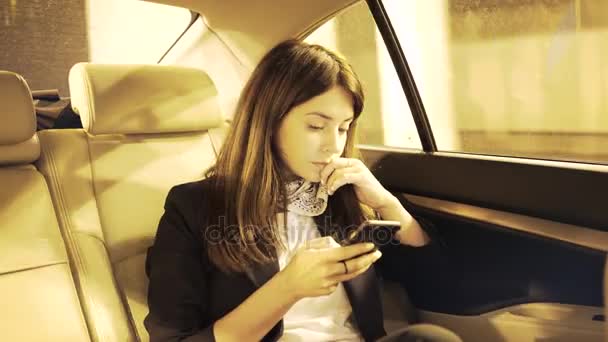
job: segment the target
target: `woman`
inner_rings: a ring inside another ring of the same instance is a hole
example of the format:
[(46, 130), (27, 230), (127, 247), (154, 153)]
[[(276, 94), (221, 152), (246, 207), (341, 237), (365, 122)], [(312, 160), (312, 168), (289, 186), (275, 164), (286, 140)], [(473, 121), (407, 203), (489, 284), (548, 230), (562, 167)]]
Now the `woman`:
[(394, 196), (379, 183), (360, 160), (353, 158), (355, 128), (364, 103), (361, 85), (352, 69), (344, 59), (320, 46), (291, 40), (277, 45), (261, 60), (241, 94), (232, 126), (214, 167), (207, 171), (205, 180), (176, 186), (169, 192), (154, 244), (147, 255), (146, 268), (150, 281), (148, 297), (149, 313), (144, 322), (152, 341), (331, 341), (373, 341), (385, 335), (378, 285), (372, 264), (380, 258), (382, 252), (373, 250), (373, 245), (361, 243), (343, 247), (336, 244), (331, 236), (338, 236), (347, 229), (376, 214), (387, 220), (399, 220), (402, 228), (396, 236), (400, 243), (421, 247), (430, 241), (428, 236)]

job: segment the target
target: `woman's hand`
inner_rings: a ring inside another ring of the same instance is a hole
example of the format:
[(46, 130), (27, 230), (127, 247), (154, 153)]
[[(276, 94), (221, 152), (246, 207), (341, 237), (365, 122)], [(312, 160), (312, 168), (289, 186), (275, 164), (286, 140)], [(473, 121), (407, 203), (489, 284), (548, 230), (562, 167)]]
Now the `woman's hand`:
[(359, 201), (373, 209), (378, 210), (383, 207), (396, 203), (395, 198), (389, 191), (384, 188), (362, 161), (352, 158), (335, 158), (324, 167), (320, 173), (321, 183), (326, 186), (329, 194), (332, 195), (337, 189), (346, 184), (353, 184), (357, 196)]
[(394, 220), (401, 222), (401, 228), (397, 233), (397, 238), (402, 244), (414, 246), (422, 246), (426, 244), (430, 241), (429, 237), (416, 220), (411, 216), (401, 204), (399, 200), (383, 187), (364, 164), (361, 160), (350, 158), (337, 158), (328, 163), (321, 171), (320, 177), (322, 184), (325, 184), (330, 195), (334, 193), (339, 188), (345, 184), (353, 184), (355, 192), (360, 202), (368, 206), (377, 211), (383, 220)]
[(328, 295), (334, 292), (340, 282), (347, 281), (365, 272), (381, 255), (380, 251), (370, 252), (375, 248), (373, 244), (358, 243), (351, 246), (316, 249), (310, 249), (300, 248), (285, 268), (278, 274), (282, 279), (285, 290), (292, 296), (295, 301), (307, 297), (314, 297)]

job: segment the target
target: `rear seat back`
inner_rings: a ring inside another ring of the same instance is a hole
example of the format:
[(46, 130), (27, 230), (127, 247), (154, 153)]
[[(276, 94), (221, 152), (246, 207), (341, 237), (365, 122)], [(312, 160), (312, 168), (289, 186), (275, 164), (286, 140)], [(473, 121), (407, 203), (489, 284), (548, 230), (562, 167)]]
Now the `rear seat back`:
[(80, 114), (84, 128), (40, 131), (42, 153), (38, 166), (47, 178), (70, 255), (74, 263), (77, 284), (93, 339), (103, 341), (149, 340), (142, 323), (147, 311), (147, 280), (144, 269), (146, 250), (152, 244), (167, 192), (174, 185), (202, 178), (204, 170), (214, 163), (226, 127), (219, 108), (216, 89), (207, 74), (200, 70), (180, 67), (163, 66), (78, 64), (71, 69), (69, 82), (73, 108)]
[(30, 90), (22, 77), (10, 72), (0, 71), (0, 341), (88, 341), (89, 336), (72, 277), (64, 245), (47, 185), (43, 177), (32, 164), (40, 156), (40, 147), (36, 132), (36, 122)]

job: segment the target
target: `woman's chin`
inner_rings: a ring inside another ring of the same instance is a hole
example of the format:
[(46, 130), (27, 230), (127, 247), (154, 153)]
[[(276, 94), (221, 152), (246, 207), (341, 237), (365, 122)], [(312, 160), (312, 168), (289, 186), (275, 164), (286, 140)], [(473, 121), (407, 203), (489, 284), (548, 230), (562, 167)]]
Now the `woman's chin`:
[(322, 168), (316, 167), (315, 167), (311, 169), (307, 169), (296, 171), (292, 171), (291, 173), (294, 177), (301, 178), (305, 180), (313, 183), (317, 183), (321, 181), (320, 173), (321, 169)]

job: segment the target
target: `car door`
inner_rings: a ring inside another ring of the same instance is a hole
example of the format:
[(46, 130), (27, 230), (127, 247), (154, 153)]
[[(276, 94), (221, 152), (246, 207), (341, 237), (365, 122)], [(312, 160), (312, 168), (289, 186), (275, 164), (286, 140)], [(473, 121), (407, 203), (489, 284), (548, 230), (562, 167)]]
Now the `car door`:
[(328, 43), (313, 33), (311, 40), (331, 44), (347, 56), (364, 81), (368, 93), (366, 109), (360, 123), (362, 157), (383, 185), (397, 196), (413, 216), (432, 225), (433, 244), (421, 248), (386, 246), (381, 266), (383, 277), (405, 289), (417, 311), (410, 320), (434, 323), (450, 328), (467, 341), (602, 341), (604, 325), (603, 307), (603, 269), (608, 249), (608, 115), (608, 105), (600, 91), (605, 88), (608, 70), (598, 57), (608, 46), (602, 38), (608, 21), (591, 5), (576, 1), (412, 1), (372, 0), (348, 8), (333, 20), (334, 40)]

